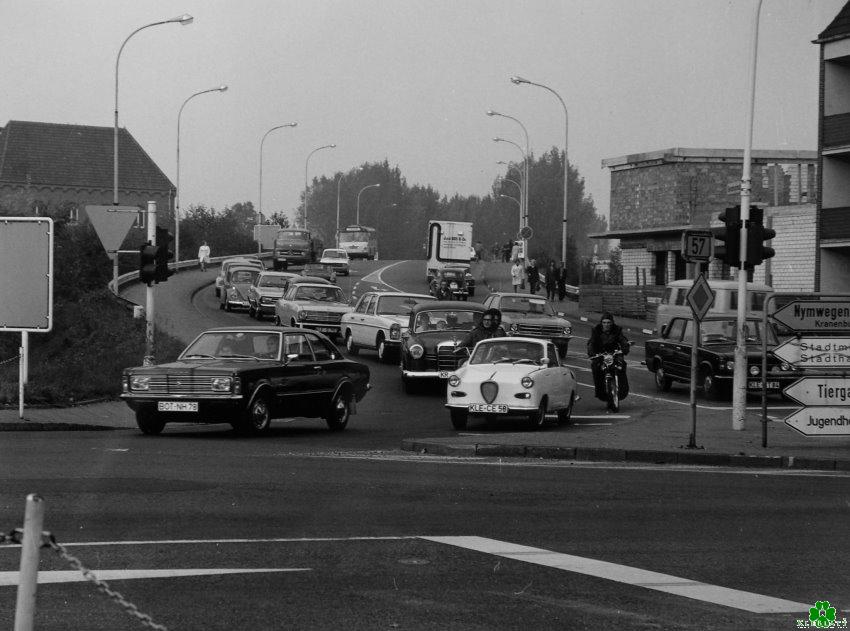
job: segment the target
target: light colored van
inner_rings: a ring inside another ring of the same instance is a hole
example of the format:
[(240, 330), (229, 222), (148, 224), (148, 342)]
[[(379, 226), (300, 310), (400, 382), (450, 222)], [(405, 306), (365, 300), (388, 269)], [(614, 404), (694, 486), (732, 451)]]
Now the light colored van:
[[(677, 280), (668, 284), (657, 309), (655, 329), (655, 333), (660, 333), (663, 326), (676, 316), (692, 316), (691, 309), (686, 300), (686, 295), (693, 285), (694, 280)], [(715, 294), (715, 300), (707, 315), (722, 315), (737, 314), (738, 308), (738, 280), (708, 280), (709, 285)], [(754, 283), (747, 283), (747, 294), (749, 301), (747, 308), (747, 315), (761, 316), (763, 311), (766, 299), (773, 291), (772, 287), (767, 285)]]

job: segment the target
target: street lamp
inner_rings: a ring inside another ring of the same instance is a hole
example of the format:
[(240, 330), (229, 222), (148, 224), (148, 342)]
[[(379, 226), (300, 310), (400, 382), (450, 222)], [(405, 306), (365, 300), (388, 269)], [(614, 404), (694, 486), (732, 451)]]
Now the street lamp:
[(525, 161), (525, 177), (524, 182), (525, 186), (524, 209), (524, 219), (526, 226), (528, 219), (528, 212), (530, 189), (529, 166), (528, 160), (530, 155), (530, 147), (529, 136), (526, 128), (520, 120), (512, 116), (491, 110), (486, 111), (487, 116), (497, 116), (509, 119), (520, 125), (524, 133), (526, 144), (524, 155)]
[(114, 154), (113, 169), (113, 204), (118, 206), (118, 94), (119, 90), (118, 73), (120, 58), (124, 48), (127, 43), (136, 33), (147, 28), (159, 25), (171, 23), (178, 23), (182, 25), (189, 25), (193, 20), (193, 16), (184, 13), (183, 15), (173, 18), (148, 24), (136, 29), (125, 39), (120, 48), (116, 59), (115, 70), (115, 90), (114, 125), (114, 133), (113, 150)]
[(180, 202), (180, 135), (181, 119), (183, 110), (186, 105), (191, 99), (200, 95), (212, 92), (223, 92), (228, 89), (226, 85), (197, 92), (188, 97), (182, 104), (178, 113), (177, 126), (176, 174), (175, 211), (175, 272), (178, 271), (179, 255)]
[(260, 145), (259, 166), (259, 180), (258, 207), (259, 219), (258, 224), (262, 224), (263, 219), (262, 204), (262, 190), (263, 158), (263, 145), (266, 138), (270, 133), (278, 129), (289, 127), (296, 127), (298, 123), (296, 121), (284, 124), (270, 128), (262, 137)]
[(323, 149), (331, 149), (337, 147), (334, 143), (316, 148), (308, 154), (305, 164), (305, 186), (304, 209), (303, 223), (302, 228), (306, 230), (307, 228), (308, 195), (309, 191), (308, 180), (308, 168), (310, 157), (315, 153)]
[(518, 76), (514, 76), (509, 79), (516, 85), (524, 84), (533, 85), (547, 90), (556, 96), (563, 107), (565, 119), (564, 169), (563, 200), (562, 235), (562, 255), (561, 259), (564, 265), (566, 264), (567, 232), (567, 221), (568, 177), (569, 173), (568, 168), (568, 143), (569, 117), (567, 108), (561, 96), (553, 89), (545, 85), (533, 82)]
[(359, 192), (357, 197), (356, 214), (356, 223), (359, 227), (360, 221), (359, 217), (360, 213), (360, 197), (363, 192), (364, 191), (370, 188), (379, 188), (381, 184), (377, 183), (379, 184), (374, 184), (368, 185), (362, 188)]
[(523, 180), (524, 187), (520, 186), (520, 197), (522, 201), (521, 206), (520, 229), (527, 224), (527, 214), (528, 184), (527, 175), (528, 171), (527, 166), (527, 156), (520, 146), (515, 142), (500, 137), (493, 138), (493, 142), (502, 142), (510, 144), (517, 148), (523, 156), (523, 160), (525, 167), (525, 176)]

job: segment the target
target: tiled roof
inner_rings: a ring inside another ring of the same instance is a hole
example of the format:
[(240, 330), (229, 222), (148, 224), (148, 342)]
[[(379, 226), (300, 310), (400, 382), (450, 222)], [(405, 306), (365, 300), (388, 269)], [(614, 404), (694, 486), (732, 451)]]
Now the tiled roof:
[(818, 37), (818, 41), (842, 38), (850, 36), (850, 2), (847, 2), (841, 10), (829, 25)]
[[(113, 128), (78, 125), (20, 121), (9, 121), (5, 128), (0, 128), (0, 183), (26, 184), (44, 186), (61, 186), (113, 189)], [(119, 190), (169, 191), (174, 186), (125, 128), (119, 128)]]

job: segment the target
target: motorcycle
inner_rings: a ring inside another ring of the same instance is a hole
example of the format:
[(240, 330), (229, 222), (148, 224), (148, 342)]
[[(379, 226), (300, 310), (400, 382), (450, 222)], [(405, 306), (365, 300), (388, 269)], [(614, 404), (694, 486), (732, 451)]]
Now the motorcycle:
[[(621, 396), (620, 380), (625, 378), (626, 363), (623, 358), (624, 354), (622, 350), (618, 349), (612, 352), (603, 352), (590, 357), (591, 362), (598, 360), (604, 381), (604, 390), (608, 409), (613, 412), (618, 412)], [(625, 392), (622, 397), (628, 396)]]

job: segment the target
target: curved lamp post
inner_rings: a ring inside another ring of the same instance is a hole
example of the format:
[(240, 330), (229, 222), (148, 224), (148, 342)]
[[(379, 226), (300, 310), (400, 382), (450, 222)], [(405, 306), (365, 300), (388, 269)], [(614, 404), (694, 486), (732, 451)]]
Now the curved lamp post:
[(131, 33), (124, 41), (119, 49), (116, 59), (115, 68), (115, 88), (114, 129), (113, 150), (114, 154), (113, 167), (113, 204), (118, 206), (118, 96), (119, 90), (118, 73), (120, 58), (124, 48), (127, 43), (134, 35), (142, 30), (159, 25), (173, 23), (178, 23), (182, 25), (188, 25), (193, 21), (193, 17), (187, 13), (180, 16), (166, 20), (151, 23), (138, 28)]
[(520, 145), (510, 140), (499, 137), (494, 137), (493, 142), (502, 142), (510, 144), (516, 147), (523, 156), (523, 160), (525, 168), (525, 178), (523, 178), (523, 184), (526, 186), (520, 186), (520, 195), (521, 205), (520, 212), (521, 216), (519, 229), (521, 230), (523, 226), (527, 224), (526, 203), (528, 193), (527, 190), (527, 157)]
[(328, 144), (315, 149), (308, 154), (305, 164), (305, 187), (304, 210), (303, 223), (302, 228), (306, 230), (307, 226), (308, 196), (309, 192), (308, 179), (308, 168), (310, 157), (315, 153), (323, 149), (331, 149), (337, 146), (334, 144)]
[(526, 143), (526, 147), (524, 152), (525, 176), (524, 180), (525, 190), (523, 214), (524, 218), (524, 225), (528, 224), (528, 211), (530, 191), (529, 165), (530, 147), (529, 136), (526, 128), (520, 120), (512, 116), (491, 110), (486, 111), (487, 116), (497, 116), (509, 119), (520, 125), (524, 133)]
[(296, 127), (298, 123), (296, 121), (284, 124), (270, 128), (262, 137), (260, 145), (259, 166), (259, 180), (258, 203), (258, 210), (259, 216), (258, 224), (261, 224), (263, 220), (262, 193), (263, 155), (263, 145), (266, 138), (270, 133), (278, 129), (290, 127)]
[(356, 214), (356, 223), (359, 227), (360, 221), (359, 217), (360, 213), (360, 197), (363, 192), (364, 191), (370, 188), (380, 188), (380, 183), (368, 185), (362, 188), (359, 192), (357, 197)]
[(514, 76), (509, 79), (516, 85), (525, 84), (536, 86), (547, 90), (554, 95), (560, 102), (563, 108), (565, 117), (564, 171), (563, 196), (562, 238), (562, 254), (561, 259), (564, 265), (566, 263), (567, 233), (567, 223), (568, 177), (569, 173), (568, 160), (568, 142), (569, 120), (568, 110), (561, 96), (553, 89), (545, 85), (528, 80), (518, 76)]
[[(187, 103), (193, 98), (203, 94), (214, 92), (223, 92), (228, 89), (226, 85), (197, 92), (188, 97), (182, 104), (178, 113), (177, 126), (176, 170), (175, 218), (175, 264), (179, 263), (179, 244), (180, 210), (180, 133), (182, 112)], [(179, 268), (176, 264), (174, 271), (177, 272)]]

